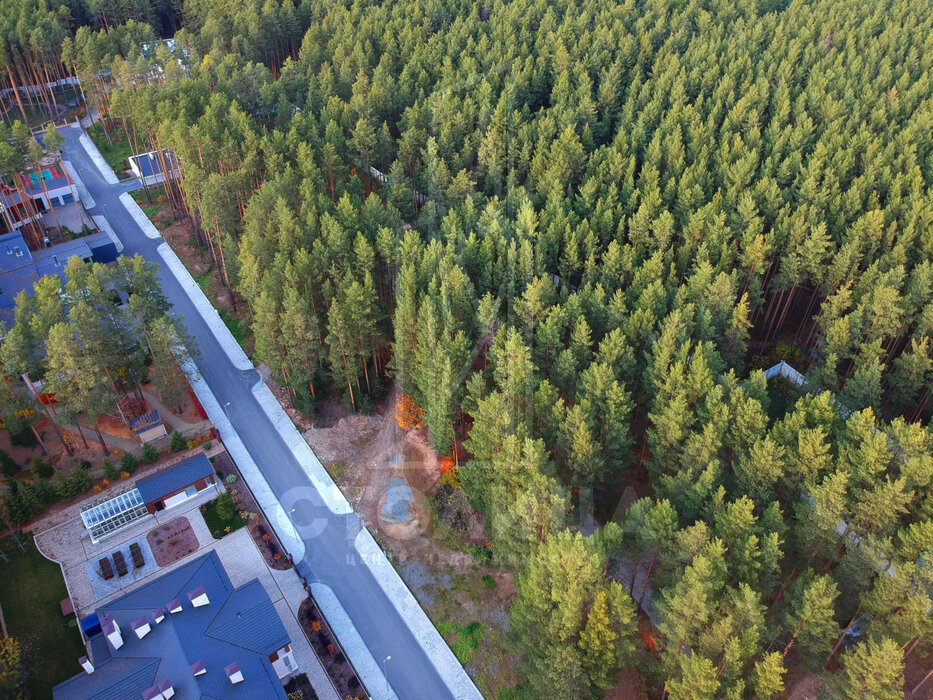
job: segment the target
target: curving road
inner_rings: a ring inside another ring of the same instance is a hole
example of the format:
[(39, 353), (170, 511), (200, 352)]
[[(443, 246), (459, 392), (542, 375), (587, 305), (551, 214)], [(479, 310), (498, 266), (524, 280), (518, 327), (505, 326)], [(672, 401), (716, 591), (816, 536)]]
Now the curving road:
[[(257, 371), (237, 369), (174, 275), (165, 266), (157, 248), (163, 241), (148, 238), (118, 197), (129, 188), (124, 184), (108, 184), (79, 141), (82, 132), (77, 127), (60, 130), (65, 139), (65, 158), (70, 161), (94, 201), (91, 215), (104, 215), (125, 246), (124, 255), (138, 254), (159, 265), (164, 293), (182, 316), (201, 353), (197, 362), (200, 372), (265, 478), (303, 540), (306, 554), (297, 569), (311, 581), (323, 583), (333, 590), (373, 658), (380, 665), (391, 656), (385, 665), (387, 681), (398, 698), (436, 700), (454, 697), (480, 697), (472, 683), (460, 691), (452, 691), (384, 590), (360, 557), (353, 543), (362, 526), (356, 514), (334, 515), (251, 391), (260, 379)], [(368, 688), (374, 697), (393, 697), (387, 688)]]

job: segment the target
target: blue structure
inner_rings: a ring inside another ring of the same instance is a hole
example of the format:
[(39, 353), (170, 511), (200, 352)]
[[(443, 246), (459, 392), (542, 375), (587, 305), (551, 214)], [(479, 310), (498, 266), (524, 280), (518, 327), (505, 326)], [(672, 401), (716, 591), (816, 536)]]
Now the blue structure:
[(160, 158), (158, 152), (154, 151), (143, 153), (129, 157), (128, 160), (132, 174), (146, 185), (158, 184), (167, 180), (163, 168), (163, 159), (170, 179), (176, 177), (179, 170), (177, 160), (172, 151), (164, 149)]
[(64, 268), (70, 258), (76, 256), (87, 262), (111, 262), (118, 256), (115, 244), (106, 234), (99, 233), (58, 244), (34, 251), (29, 250), (20, 231), (0, 235), (0, 313), (6, 310), (5, 316), (9, 316), (15, 306), (15, 298), (22, 290), (31, 293), (34, 284), (40, 277), (54, 274), (59, 276), (64, 283)]
[[(140, 479), (136, 483), (136, 487), (142, 497), (143, 502), (148, 505), (156, 504), (183, 492), (190, 490), (189, 496), (205, 488), (214, 481), (214, 467), (202, 451), (175, 465)], [(151, 512), (156, 511), (154, 506)]]
[(54, 700), (121, 698), (168, 698), (219, 698), (259, 700), (286, 697), (274, 665), (281, 658), (280, 651), (290, 656), (289, 637), (268, 594), (257, 579), (234, 589), (216, 553), (211, 552), (98, 609), (96, 615), (100, 622), (100, 632), (88, 640), (92, 658), (79, 660), (86, 671), (52, 688)]

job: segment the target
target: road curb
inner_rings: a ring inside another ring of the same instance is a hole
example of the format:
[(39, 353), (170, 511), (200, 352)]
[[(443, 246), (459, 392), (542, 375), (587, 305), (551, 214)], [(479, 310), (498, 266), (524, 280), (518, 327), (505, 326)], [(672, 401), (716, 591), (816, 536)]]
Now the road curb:
[(230, 332), (217, 311), (205, 295), (182, 262), (167, 243), (163, 242), (158, 246), (157, 251), (167, 267), (172, 273), (191, 301), (235, 368), (242, 371), (254, 369), (252, 363)]
[(118, 254), (122, 254), (125, 247), (122, 241), (118, 238), (104, 215), (92, 215), (92, 218), (101, 232), (108, 236), (115, 245)]
[(482, 700), (482, 696), (461, 664), (391, 563), (368, 530), (364, 526), (355, 538), (354, 545), (359, 555), (399, 614), (444, 682), (453, 697), (459, 700), (470, 698)]
[(331, 587), (322, 583), (317, 582), (309, 584), (314, 599), (345, 652), (351, 659), (353, 667), (360, 677), (373, 700), (398, 700), (398, 696), (390, 688), (380, 666), (359, 634), (336, 595)]
[(209, 386), (189, 360), (182, 365), (191, 386), (208, 416), (220, 434), (221, 439), (267, 518), (283, 545), (296, 561), (303, 560), (306, 553), (305, 546), (293, 524), (263, 475), (257, 464), (233, 427)]
[(96, 202), (90, 194), (71, 162), (67, 160), (62, 160), (63, 167), (72, 180), (74, 185), (78, 192), (81, 204), (88, 210), (96, 207)]
[(336, 515), (348, 515), (354, 512), (346, 498), (323, 467), (321, 463), (267, 385), (260, 379), (252, 389), (252, 393), (310, 480), (313, 486), (320, 494), (328, 508)]
[(79, 139), (82, 146), (97, 168), (101, 175), (108, 184), (114, 185), (119, 183), (119, 179), (102, 155), (88, 135), (82, 132)]
[(119, 195), (119, 199), (134, 220), (146, 236), (151, 239), (156, 240), (163, 238), (161, 234), (152, 223), (129, 193), (123, 193)]

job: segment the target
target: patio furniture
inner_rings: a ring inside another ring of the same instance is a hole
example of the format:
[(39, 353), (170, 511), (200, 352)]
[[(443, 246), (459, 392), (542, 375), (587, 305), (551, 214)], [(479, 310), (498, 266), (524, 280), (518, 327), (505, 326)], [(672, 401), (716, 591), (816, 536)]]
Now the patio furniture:
[(144, 567), (145, 561), (144, 556), (138, 542), (132, 542), (129, 547), (132, 560), (133, 560), (134, 568), (138, 569)]
[(109, 558), (105, 557), (99, 560), (100, 574), (104, 580), (109, 580), (113, 578), (114, 574), (112, 566)]
[(115, 551), (112, 555), (115, 568), (118, 576), (121, 577), (128, 573), (127, 564), (121, 551)]

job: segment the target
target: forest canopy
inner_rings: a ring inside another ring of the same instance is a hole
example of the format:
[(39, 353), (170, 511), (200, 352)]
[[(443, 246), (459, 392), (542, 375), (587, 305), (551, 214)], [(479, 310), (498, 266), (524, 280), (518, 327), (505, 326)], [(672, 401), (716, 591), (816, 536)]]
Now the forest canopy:
[[(653, 1), (558, 4), (535, 0), (388, 2), (116, 2), (29, 6), (57, 29), (51, 60), (77, 73), (104, 120), (120, 119), (135, 144), (173, 150), (182, 165), (169, 197), (196, 225), (198, 242), (211, 250), (229, 294), (247, 304), (257, 359), (267, 363), (307, 413), (321, 392), (339, 392), (354, 410), (367, 411), (385, 395), (387, 377), (417, 404), (436, 450), (461, 457), (457, 487), (486, 518), (495, 558), (517, 575), (512, 630), (532, 694), (591, 697), (617, 685), (620, 666), (634, 664), (672, 698), (777, 696), (787, 663), (820, 668), (838, 654), (847, 670), (839, 685), (849, 698), (871, 695), (875, 667), (903, 686), (902, 658), (930, 639), (933, 532), (931, 409), (933, 310), (933, 7), (907, 0), (786, 2)], [(43, 62), (35, 41), (7, 19), (8, 61)], [(761, 370), (783, 359), (807, 376), (803, 388), (765, 378)], [(586, 539), (566, 529), (586, 509), (587, 493), (604, 528)], [(636, 601), (657, 629), (657, 651), (635, 644)], [(146, 57), (139, 45), (176, 31), (174, 49)], [(842, 653), (839, 642), (857, 617), (868, 641)], [(624, 559), (635, 572), (620, 580), (602, 576), (609, 562)], [(615, 510), (626, 485), (640, 497), (625, 512)]]

